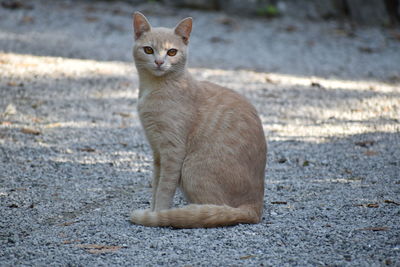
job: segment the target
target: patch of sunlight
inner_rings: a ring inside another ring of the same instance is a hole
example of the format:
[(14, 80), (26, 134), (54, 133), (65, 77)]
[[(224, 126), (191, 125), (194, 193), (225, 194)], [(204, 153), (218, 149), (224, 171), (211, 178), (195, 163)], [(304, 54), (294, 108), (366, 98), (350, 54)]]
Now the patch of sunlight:
[(60, 155), (55, 156), (51, 158), (52, 161), (62, 163), (78, 163), (83, 165), (104, 164), (108, 164), (113, 163), (117, 167), (124, 163), (129, 163), (129, 167), (133, 169), (143, 167), (143, 162), (150, 162), (152, 158), (150, 158), (143, 154), (143, 155), (134, 151), (120, 151), (112, 153), (101, 153), (100, 149), (98, 153), (94, 151), (91, 155), (83, 154), (79, 152), (75, 152), (69, 149), (68, 154), (64, 156)]
[(313, 76), (307, 77), (303, 77), (291, 75), (271, 73), (266, 76), (273, 82), (274, 82), (286, 85), (303, 86), (309, 86), (313, 84), (318, 86), (319, 85), (326, 89), (334, 89), (341, 88), (339, 89), (362, 90), (373, 90), (377, 87), (379, 87), (381, 91), (391, 91), (395, 86), (381, 82), (375, 81), (362, 81), (364, 80), (356, 81), (336, 79), (329, 79), (318, 77)]
[(126, 75), (133, 75), (134, 71), (133, 63), (113, 62), (105, 62), (83, 59), (73, 59), (57, 57), (38, 56), (22, 54), (6, 53), (0, 53), (0, 72), (4, 75), (11, 74), (15, 78), (20, 78), (24, 79), (31, 78), (36, 75), (43, 76), (47, 76), (51, 78), (78, 78), (92, 76), (100, 76), (104, 75), (111, 76), (115, 76), (130, 77)]
[[(80, 129), (101, 128), (112, 128), (110, 129), (117, 127), (114, 125), (110, 124), (110, 122), (96, 121), (96, 123), (91, 122), (93, 121), (88, 120), (86, 121), (70, 121), (58, 122), (54, 122), (43, 124), (36, 124), (35, 128), (36, 127), (40, 129), (56, 129), (69, 128)], [(12, 124), (7, 126), (1, 127), (3, 128), (18, 129), (22, 128), (26, 126), (26, 123), (14, 123)], [(130, 118), (136, 119), (138, 114), (132, 113), (132, 117), (131, 115)], [(131, 114), (130, 112), (129, 115)]]
[(87, 128), (104, 127), (109, 126), (104, 123), (103, 124), (105, 125), (99, 125), (102, 123), (98, 123), (94, 124), (90, 121), (67, 121), (65, 122), (59, 122), (49, 123), (42, 126), (45, 128), (49, 128), (47, 129), (56, 128)]
[(322, 179), (312, 180), (313, 182), (318, 183), (342, 183), (346, 184), (355, 183), (361, 183), (362, 179), (360, 178), (355, 178), (357, 179), (351, 178), (353, 179), (337, 178), (333, 178), (329, 179)]
[[(335, 136), (346, 136), (374, 132), (389, 132), (394, 133), (400, 131), (399, 122), (400, 91), (398, 84), (389, 84), (377, 81), (333, 79), (310, 76), (301, 76), (277, 73), (262, 73), (244, 70), (234, 71), (230, 70), (199, 68), (190, 69), (195, 77), (201, 80), (208, 80), (231, 88), (247, 96), (259, 111), (266, 131), (272, 133), (269, 138), (276, 140), (284, 140), (298, 138), (316, 142), (323, 142), (328, 138)], [(105, 76), (121, 78), (110, 88), (92, 93), (91, 98), (137, 98), (137, 89), (123, 89), (131, 87), (126, 79), (137, 79), (137, 74), (133, 63), (115, 62), (104, 62), (93, 60), (74, 59), (5, 53), (0, 53), (0, 64), (1, 82), (6, 83), (13, 79), (18, 79), (22, 81), (39, 78), (43, 80), (47, 78), (67, 78), (73, 80), (81, 77), (98, 78)], [(68, 127), (85, 128), (93, 126), (89, 122), (68, 121), (44, 126), (48, 128)], [(309, 89), (313, 87), (313, 91), (308, 90), (302, 95), (302, 89)], [(266, 96), (261, 95), (266, 90)], [(100, 127), (97, 123), (94, 127)]]
[(275, 141), (282, 141), (295, 139), (300, 140), (318, 143), (327, 141), (332, 137), (343, 137), (361, 134), (379, 132), (394, 133), (400, 131), (399, 127), (396, 127), (389, 124), (374, 125), (373, 128), (368, 125), (360, 123), (359, 124), (335, 125), (313, 125), (309, 126), (295, 125), (291, 125), (291, 124), (284, 126), (277, 124), (269, 125), (263, 129), (267, 132), (279, 132), (279, 135), (273, 135), (268, 139)]
[[(34, 75), (47, 75), (51, 77), (70, 77), (77, 78), (85, 76), (99, 76), (103, 75), (128, 77), (136, 74), (136, 70), (133, 63), (129, 63), (113, 61), (109, 62), (83, 59), (74, 59), (58, 57), (38, 56), (25, 54), (5, 53), (0, 53), (0, 70), (5, 74), (12, 72), (13, 76), (18, 76), (22, 78), (28, 78)], [(337, 79), (330, 79), (313, 76), (300, 76), (277, 73), (264, 73), (245, 70), (240, 70), (234, 71), (230, 70), (199, 68), (191, 68), (191, 70), (197, 78), (206, 80), (207, 79), (213, 80), (216, 75), (220, 81), (234, 84), (237, 80), (241, 83), (267, 83), (278, 84), (284, 86), (309, 86), (316, 84), (327, 89), (373, 90), (378, 86), (380, 91), (393, 91), (394, 88), (398, 88), (398, 85), (392, 85), (377, 81), (367, 81), (361, 80), (357, 81)], [(257, 85), (254, 89), (260, 89)]]
[(117, 99), (121, 98), (125, 99), (129, 98), (132, 99), (136, 99), (138, 96), (138, 90), (136, 89), (132, 90), (115, 90), (108, 92), (99, 91), (92, 94), (91, 96), (96, 99)]
[[(374, 90), (378, 87), (380, 92), (392, 91), (396, 88), (400, 88), (398, 84), (390, 84), (378, 81), (360, 80), (350, 80), (331, 78), (325, 78), (314, 76), (302, 76), (277, 73), (265, 73), (246, 70), (238, 70), (234, 71), (230, 70), (199, 68), (194, 68), (193, 71), (198, 78), (203, 80), (212, 79), (217, 76), (230, 85), (229, 87), (234, 87), (237, 81), (253, 83), (268, 83), (283, 86), (301, 86), (308, 87), (313, 85), (327, 89), (332, 89), (365, 90)], [(236, 73), (232, 77), (232, 72)], [(260, 89), (256, 87), (253, 89)], [(250, 89), (247, 86), (246, 89)]]

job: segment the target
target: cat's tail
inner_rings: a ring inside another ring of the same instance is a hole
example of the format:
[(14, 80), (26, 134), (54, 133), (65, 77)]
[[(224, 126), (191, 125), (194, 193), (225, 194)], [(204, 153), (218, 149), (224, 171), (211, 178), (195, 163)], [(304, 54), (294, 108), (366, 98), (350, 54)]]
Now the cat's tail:
[(181, 208), (176, 208), (153, 212), (149, 210), (138, 210), (134, 211), (131, 217), (131, 222), (137, 224), (155, 227), (164, 227), (168, 226), (176, 228), (207, 228), (234, 225), (241, 223), (255, 224), (260, 222), (261, 218), (261, 213), (253, 206), (244, 205), (237, 208), (224, 205), (204, 205), (192, 204)]

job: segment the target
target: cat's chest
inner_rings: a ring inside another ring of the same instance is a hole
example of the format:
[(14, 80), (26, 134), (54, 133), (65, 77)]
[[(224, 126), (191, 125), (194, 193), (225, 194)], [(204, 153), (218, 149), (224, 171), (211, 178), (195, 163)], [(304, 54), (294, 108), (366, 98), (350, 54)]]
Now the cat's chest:
[(187, 104), (187, 99), (182, 95), (177, 93), (170, 90), (152, 90), (154, 91), (147, 90), (143, 90), (140, 94), (138, 101), (138, 110), (139, 114), (143, 119), (150, 118), (155, 119), (159, 118), (164, 120), (171, 116), (175, 118), (179, 112), (180, 114)]
[(138, 101), (138, 107), (137, 105), (139, 115), (141, 119), (151, 118), (154, 119), (160, 117), (161, 113), (169, 111), (165, 107), (169, 105), (167, 103), (171, 101), (161, 94), (157, 92), (145, 91), (143, 91), (140, 95)]
[(139, 98), (138, 103), (138, 111), (139, 117), (147, 137), (153, 148), (160, 147), (161, 144), (166, 143), (178, 145), (179, 144), (183, 144), (186, 139), (187, 130), (190, 126), (191, 116), (190, 117), (191, 111), (186, 102), (181, 96), (173, 95), (163, 92), (161, 93), (153, 92), (151, 93), (142, 93)]
[(151, 93), (144, 93), (139, 97), (138, 104), (138, 111), (140, 119), (145, 130), (147, 132), (155, 134), (156, 133), (161, 133), (166, 131), (171, 130), (172, 126), (178, 127), (179, 124), (181, 124), (184, 117), (179, 106), (174, 99), (162, 93), (153, 92)]

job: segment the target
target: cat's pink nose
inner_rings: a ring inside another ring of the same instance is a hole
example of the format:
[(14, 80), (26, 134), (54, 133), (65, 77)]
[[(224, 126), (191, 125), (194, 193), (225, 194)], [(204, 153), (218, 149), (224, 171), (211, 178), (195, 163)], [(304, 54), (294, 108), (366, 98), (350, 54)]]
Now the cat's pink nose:
[(164, 65), (164, 60), (156, 59), (155, 62), (158, 67), (160, 67), (163, 63)]

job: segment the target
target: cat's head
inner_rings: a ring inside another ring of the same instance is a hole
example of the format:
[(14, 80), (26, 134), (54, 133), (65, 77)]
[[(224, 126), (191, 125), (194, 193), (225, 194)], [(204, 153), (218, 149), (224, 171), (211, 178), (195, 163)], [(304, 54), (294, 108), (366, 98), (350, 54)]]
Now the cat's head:
[(139, 12), (135, 12), (133, 16), (133, 23), (135, 42), (133, 50), (133, 54), (138, 70), (145, 70), (154, 75), (155, 76), (162, 76), (171, 73), (179, 72), (184, 70), (186, 64), (187, 54), (187, 48), (192, 27), (192, 18), (186, 18), (179, 22), (176, 27), (172, 29), (166, 28), (152, 28), (145, 16)]

